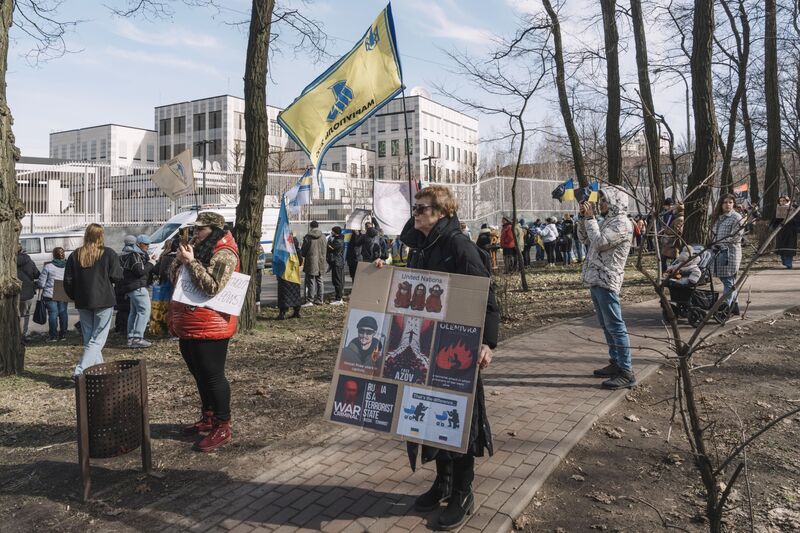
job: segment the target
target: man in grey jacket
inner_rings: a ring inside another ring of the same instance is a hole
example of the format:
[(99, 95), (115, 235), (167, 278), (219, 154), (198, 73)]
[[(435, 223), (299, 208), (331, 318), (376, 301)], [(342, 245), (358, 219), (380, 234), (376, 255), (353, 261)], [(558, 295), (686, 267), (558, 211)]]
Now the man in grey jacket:
[(303, 258), (303, 269), (305, 276), (305, 291), (307, 302), (302, 306), (323, 305), (323, 284), (322, 275), (325, 271), (326, 265), (326, 254), (327, 244), (324, 236), (318, 227), (318, 222), (314, 220), (310, 224), (310, 232), (304, 236), (301, 251)]
[(610, 365), (594, 371), (595, 376), (608, 378), (601, 386), (613, 389), (635, 387), (636, 381), (632, 368), (629, 339), (625, 322), (622, 316), (619, 294), (622, 287), (626, 262), (629, 253), (633, 231), (632, 222), (627, 218), (628, 195), (623, 188), (607, 185), (600, 190), (597, 209), (604, 219), (600, 223), (595, 217), (595, 208), (588, 202), (581, 203), (578, 230), (579, 239), (588, 247), (588, 253), (582, 269), (582, 284), (589, 288), (598, 320), (603, 331), (609, 348)]

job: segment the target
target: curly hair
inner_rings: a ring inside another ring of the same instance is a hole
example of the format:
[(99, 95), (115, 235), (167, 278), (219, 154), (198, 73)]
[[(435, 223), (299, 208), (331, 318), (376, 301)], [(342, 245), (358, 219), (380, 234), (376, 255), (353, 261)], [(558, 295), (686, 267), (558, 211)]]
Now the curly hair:
[(432, 185), (422, 189), (416, 193), (415, 198), (418, 200), (424, 198), (430, 200), (433, 210), (448, 217), (454, 217), (457, 213), (458, 207), (458, 203), (449, 188), (441, 185)]

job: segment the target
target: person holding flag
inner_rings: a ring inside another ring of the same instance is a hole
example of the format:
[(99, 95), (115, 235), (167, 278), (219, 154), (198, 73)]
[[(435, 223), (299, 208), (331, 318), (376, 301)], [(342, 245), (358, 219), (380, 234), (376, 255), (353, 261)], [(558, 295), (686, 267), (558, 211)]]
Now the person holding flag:
[(284, 320), (287, 309), (292, 308), (293, 312), (290, 318), (300, 318), (300, 310), (303, 303), (300, 281), (300, 268), (301, 260), (297, 252), (299, 245), (291, 230), (286, 207), (286, 198), (282, 197), (275, 236), (273, 242), (273, 254), (272, 269), (277, 279), (277, 293), (279, 314), (275, 319)]

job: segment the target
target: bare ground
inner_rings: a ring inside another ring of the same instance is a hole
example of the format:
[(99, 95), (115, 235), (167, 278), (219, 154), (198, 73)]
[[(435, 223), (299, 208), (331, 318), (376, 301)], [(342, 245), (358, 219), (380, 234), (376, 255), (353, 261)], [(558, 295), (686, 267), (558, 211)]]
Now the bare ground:
[[(523, 515), (515, 521), (518, 530), (528, 532), (558, 532), (604, 531), (629, 532), (670, 530), (706, 531), (703, 514), (703, 490), (681, 425), (670, 423), (675, 375), (666, 365), (652, 380), (632, 391), (615, 409), (604, 416), (551, 475)], [(798, 406), (800, 399), (800, 307), (779, 317), (736, 329), (715, 339), (713, 347), (699, 355), (698, 364), (708, 363), (739, 349), (722, 367), (701, 369), (695, 377), (702, 407), (711, 426), (713, 449), (721, 458), (741, 441), (742, 431), (749, 436), (765, 424)], [(749, 488), (744, 479), (736, 483), (726, 524), (728, 531), (750, 531), (750, 501), (752, 505), (754, 531), (764, 533), (800, 531), (800, 456), (797, 445), (800, 434), (800, 414), (780, 422), (747, 448)]]

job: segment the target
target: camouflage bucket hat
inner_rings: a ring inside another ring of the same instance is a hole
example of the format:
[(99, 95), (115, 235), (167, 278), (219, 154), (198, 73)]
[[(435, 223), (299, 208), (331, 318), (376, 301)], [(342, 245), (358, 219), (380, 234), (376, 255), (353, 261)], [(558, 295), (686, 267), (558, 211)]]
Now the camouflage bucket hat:
[(225, 221), (223, 216), (217, 213), (211, 212), (201, 212), (194, 223), (194, 227), (202, 227), (209, 226), (224, 229)]

